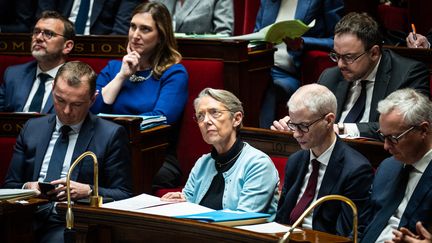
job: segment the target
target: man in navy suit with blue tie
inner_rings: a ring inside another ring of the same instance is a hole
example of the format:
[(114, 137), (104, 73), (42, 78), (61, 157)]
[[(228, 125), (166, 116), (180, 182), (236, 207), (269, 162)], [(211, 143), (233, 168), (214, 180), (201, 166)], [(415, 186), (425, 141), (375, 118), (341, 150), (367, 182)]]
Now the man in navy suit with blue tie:
[(421, 221), (425, 227), (429, 227), (432, 222), (432, 143), (432, 102), (424, 95), (412, 89), (408, 88), (396, 91), (378, 103), (378, 112), (380, 113), (378, 134), (384, 139), (384, 148), (394, 156), (383, 161), (376, 172), (371, 198), (370, 217), (370, 222), (362, 236), (361, 243), (382, 242), (391, 240), (393, 231), (402, 227), (406, 228), (412, 232), (416, 232), (416, 222)]
[(36, 60), (23, 64), (8, 67), (5, 71), (2, 83), (0, 87), (0, 111), (9, 112), (30, 112), (51, 113), (55, 113), (51, 94), (52, 84), (58, 70), (66, 61), (68, 53), (73, 49), (74, 44), (73, 40), (75, 33), (73, 24), (58, 13), (52, 11), (48, 11), (43, 13), (37, 22), (32, 33), (31, 49), (32, 55)]
[[(60, 68), (54, 82), (52, 94), (57, 115), (52, 114), (30, 120), (26, 123), (17, 139), (14, 152), (6, 178), (4, 186), (8, 188), (23, 188), (41, 191), (38, 183), (43, 181), (52, 184), (56, 188), (46, 193), (54, 201), (64, 201), (66, 197), (65, 193), (66, 175), (71, 163), (80, 155), (88, 150), (94, 153), (98, 159), (99, 183), (99, 195), (117, 200), (127, 198), (132, 195), (132, 187), (127, 133), (123, 127), (93, 115), (88, 111), (96, 98), (96, 74), (89, 65), (81, 62), (68, 62)], [(63, 242), (63, 232), (65, 225), (65, 216), (56, 214), (53, 202), (41, 206), (36, 213), (34, 227), (38, 242)], [(76, 166), (71, 175), (71, 200), (86, 198), (93, 192), (93, 162), (90, 157), (86, 157)]]
[[(276, 217), (277, 222), (287, 224), (293, 224), (310, 203), (326, 195), (336, 194), (345, 196), (352, 200), (358, 208), (359, 222), (359, 232), (366, 223), (367, 216), (365, 212), (368, 206), (370, 188), (373, 178), (373, 171), (369, 162), (366, 158), (339, 139), (333, 130), (336, 115), (337, 103), (335, 95), (326, 87), (318, 84), (303, 85), (293, 94), (288, 103), (290, 120), (288, 122), (288, 126), (302, 149), (290, 156), (285, 169), (285, 177)], [(314, 209), (312, 214), (304, 219), (302, 227), (339, 235), (348, 236), (352, 233), (352, 213), (349, 206), (337, 201), (325, 203)]]

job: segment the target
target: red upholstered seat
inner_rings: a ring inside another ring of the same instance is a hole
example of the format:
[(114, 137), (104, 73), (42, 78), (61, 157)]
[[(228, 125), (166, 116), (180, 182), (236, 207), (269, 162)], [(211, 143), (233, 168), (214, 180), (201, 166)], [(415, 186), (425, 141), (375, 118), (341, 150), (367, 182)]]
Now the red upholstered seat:
[(282, 190), (284, 179), (284, 177), (285, 167), (288, 160), (288, 158), (284, 157), (271, 157), (272, 160), (278, 172), (280, 180), (279, 189), (280, 190)]
[(177, 151), (179, 162), (184, 176), (182, 181), (186, 182), (191, 169), (199, 157), (204, 154), (210, 152), (210, 146), (203, 141), (202, 137), (197, 124), (193, 119), (194, 112), (193, 101), (204, 88), (208, 87), (222, 89), (223, 87), (223, 62), (218, 60), (183, 60), (182, 63), (188, 71), (189, 77), (189, 95), (183, 116)]
[(304, 52), (302, 57), (301, 76), (301, 81), (302, 85), (306, 84), (315, 83), (317, 82), (319, 77), (323, 71), (327, 68), (332, 67), (336, 65), (336, 63), (332, 62), (328, 56), (329, 52), (320, 50), (312, 50)]
[(260, 0), (234, 0), (234, 18), (235, 16), (234, 25), (234, 35), (242, 35), (252, 33), (255, 25), (256, 18), (260, 5)]

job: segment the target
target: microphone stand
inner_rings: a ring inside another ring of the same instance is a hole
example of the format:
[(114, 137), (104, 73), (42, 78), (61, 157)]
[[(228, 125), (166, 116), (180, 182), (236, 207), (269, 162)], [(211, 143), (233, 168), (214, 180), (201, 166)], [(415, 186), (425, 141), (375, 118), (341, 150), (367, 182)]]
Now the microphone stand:
[(98, 193), (98, 164), (96, 155), (92, 151), (87, 151), (82, 154), (73, 162), (68, 171), (66, 179), (67, 202), (66, 223), (66, 228), (64, 232), (64, 237), (65, 243), (72, 243), (76, 241), (76, 233), (73, 228), (74, 224), (74, 218), (72, 210), (70, 191), (70, 177), (74, 168), (84, 157), (89, 156), (93, 159), (94, 169), (94, 188), (92, 192), (92, 196), (90, 196), (90, 207), (98, 207), (102, 205), (103, 199)]
[(356, 205), (348, 198), (344, 196), (338, 195), (328, 195), (320, 198), (311, 204), (303, 213), (294, 223), (291, 227), (291, 228), (279, 241), (279, 243), (288, 243), (289, 241), (290, 234), (295, 230), (295, 228), (299, 226), (307, 215), (318, 206), (324, 202), (327, 201), (334, 200), (341, 201), (347, 204), (351, 207), (353, 214), (353, 243), (357, 243), (357, 239), (358, 233), (357, 231), (358, 223), (357, 215), (358, 216)]

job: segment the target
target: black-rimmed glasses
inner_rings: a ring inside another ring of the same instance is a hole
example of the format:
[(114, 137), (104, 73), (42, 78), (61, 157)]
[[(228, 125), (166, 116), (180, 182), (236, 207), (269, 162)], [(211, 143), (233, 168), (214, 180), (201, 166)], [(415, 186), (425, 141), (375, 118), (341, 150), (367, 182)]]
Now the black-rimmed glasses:
[(208, 109), (207, 111), (203, 112), (196, 113), (193, 117), (194, 120), (198, 123), (200, 123), (204, 121), (207, 114), (207, 113), (209, 114), (211, 118), (216, 119), (220, 118), (222, 115), (224, 111), (231, 111), (226, 109), (225, 110), (221, 110), (213, 108), (214, 109)]
[(398, 144), (399, 140), (405, 135), (415, 128), (417, 126), (412, 126), (400, 134), (396, 136), (394, 135), (384, 135), (380, 130), (379, 128), (377, 131), (378, 135), (385, 141), (385, 139), (386, 139), (393, 144)]
[(43, 38), (47, 40), (54, 38), (52, 37), (60, 36), (65, 37), (64, 35), (60, 34), (57, 33), (50, 30), (42, 30), (37, 28), (33, 30), (32, 35), (33, 37), (37, 37), (40, 34), (42, 34)]
[(334, 62), (336, 63), (340, 60), (348, 64), (352, 64), (353, 63), (369, 51), (370, 50), (367, 50), (362, 53), (356, 56), (354, 56), (351, 54), (347, 54), (343, 55), (339, 54), (334, 51), (332, 51), (328, 54), (330, 59)]
[(288, 128), (292, 131), (296, 131), (294, 130), (301, 131), (302, 133), (306, 133), (309, 132), (309, 127), (321, 120), (324, 119), (325, 116), (322, 116), (322, 117), (308, 124), (304, 123), (292, 123), (290, 119), (287, 123)]

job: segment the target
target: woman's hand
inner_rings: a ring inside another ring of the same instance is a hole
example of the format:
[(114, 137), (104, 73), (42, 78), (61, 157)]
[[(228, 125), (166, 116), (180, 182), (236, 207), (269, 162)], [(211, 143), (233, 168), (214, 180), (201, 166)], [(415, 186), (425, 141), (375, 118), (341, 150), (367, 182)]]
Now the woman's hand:
[(161, 199), (162, 201), (175, 202), (184, 202), (187, 200), (182, 192), (169, 192), (162, 196)]
[(131, 49), (129, 43), (127, 46), (127, 53), (124, 57), (123, 56), (121, 70), (120, 68), (119, 74), (123, 80), (128, 78), (137, 71), (139, 64), (140, 58), (140, 54), (137, 52)]

